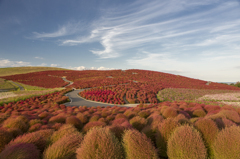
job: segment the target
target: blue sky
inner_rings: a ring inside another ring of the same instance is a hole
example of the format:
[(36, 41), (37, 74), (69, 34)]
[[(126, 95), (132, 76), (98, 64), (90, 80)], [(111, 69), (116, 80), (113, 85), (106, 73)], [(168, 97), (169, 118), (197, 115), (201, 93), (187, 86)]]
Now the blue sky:
[(73, 0), (69, 1), (63, 0), (0, 0), (0, 67), (33, 66), (54, 66), (73, 69), (141, 69), (158, 71), (182, 75), (188, 77), (217, 82), (233, 82), (240, 81), (240, 0), (193, 0), (120, 0)]

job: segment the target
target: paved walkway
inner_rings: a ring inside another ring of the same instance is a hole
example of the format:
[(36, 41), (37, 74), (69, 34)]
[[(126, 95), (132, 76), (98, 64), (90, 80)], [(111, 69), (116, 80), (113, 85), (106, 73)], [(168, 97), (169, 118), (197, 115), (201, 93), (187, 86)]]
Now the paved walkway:
[[(15, 85), (19, 87), (21, 91), (25, 90), (24, 87), (23, 87), (17, 83), (14, 82), (10, 80), (7, 82), (10, 82)], [(0, 89), (0, 92), (7, 92), (17, 90), (14, 88), (10, 88), (12, 89)]]

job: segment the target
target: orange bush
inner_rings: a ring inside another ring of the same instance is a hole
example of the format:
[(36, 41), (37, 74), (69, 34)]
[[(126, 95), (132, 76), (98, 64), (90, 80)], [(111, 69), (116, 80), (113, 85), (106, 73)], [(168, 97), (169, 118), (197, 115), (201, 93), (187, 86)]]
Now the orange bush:
[(232, 127), (227, 127), (220, 132), (218, 134), (213, 144), (213, 147), (214, 157), (218, 159), (239, 159), (240, 157), (240, 149), (239, 151), (240, 145), (240, 127), (236, 126), (230, 126)]
[(136, 129), (140, 131), (141, 131), (143, 127), (147, 124), (147, 120), (146, 119), (139, 116), (136, 116), (134, 117), (129, 121), (132, 126)]
[(197, 130), (192, 127), (188, 125), (184, 125), (175, 129), (168, 141), (167, 145), (168, 149), (167, 150), (167, 154), (170, 159), (176, 159), (174, 158), (181, 159), (206, 159), (207, 157), (207, 151), (203, 141), (200, 134)]
[(75, 116), (84, 124), (88, 122), (88, 117), (82, 113), (79, 113)]
[(169, 139), (169, 138), (175, 129), (181, 125), (173, 118), (168, 118), (163, 121), (163, 122), (159, 124), (156, 134), (156, 145), (158, 149), (159, 153), (159, 155), (163, 157), (167, 157), (167, 143)]
[(95, 127), (102, 127), (106, 126), (106, 123), (101, 122), (97, 121), (93, 121), (95, 122), (90, 122), (86, 124), (83, 128), (83, 132), (86, 133), (92, 128)]
[(165, 118), (176, 117), (178, 115), (177, 111), (178, 110), (172, 107), (168, 107), (165, 109), (164, 110), (162, 113), (162, 114)]
[(66, 120), (66, 124), (71, 124), (75, 126), (78, 130), (81, 130), (83, 126), (82, 122), (76, 117), (74, 116), (69, 116), (71, 117), (67, 117)]
[(15, 128), (19, 129), (24, 132), (25, 132), (27, 131), (29, 126), (28, 123), (26, 123), (23, 119), (15, 117), (11, 117), (7, 119), (3, 122), (2, 127), (9, 128)]
[(92, 128), (85, 136), (80, 146), (76, 151), (77, 155), (77, 159), (123, 159), (123, 152), (121, 144), (111, 131), (107, 128), (103, 128), (95, 127), (96, 128)]
[(64, 158), (72, 158), (76, 156), (75, 151), (76, 153), (76, 150), (82, 141), (83, 140), (83, 136), (82, 134), (78, 132), (75, 132), (68, 135), (66, 135), (51, 145), (44, 151), (43, 155), (43, 159), (47, 159)]
[(131, 130), (132, 129), (125, 131), (124, 135), (123, 136), (123, 146), (125, 151), (125, 155), (127, 159), (157, 159), (159, 158), (157, 152), (157, 151), (152, 142), (145, 134), (133, 129)]

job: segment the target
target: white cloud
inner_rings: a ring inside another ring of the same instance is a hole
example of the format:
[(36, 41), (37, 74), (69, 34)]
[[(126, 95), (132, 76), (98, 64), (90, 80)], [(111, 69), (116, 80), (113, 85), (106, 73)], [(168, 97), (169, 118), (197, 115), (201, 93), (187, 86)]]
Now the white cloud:
[(39, 57), (35, 57), (35, 59), (43, 59), (45, 58)]
[(77, 67), (69, 67), (69, 69), (78, 70), (115, 70), (115, 68), (107, 68), (102, 66), (100, 67), (93, 67), (87, 68), (84, 66), (81, 66)]
[(57, 64), (52, 64), (49, 66), (53, 67), (57, 67), (59, 65)]
[(4, 59), (0, 58), (0, 67), (14, 67), (27, 66), (31, 66), (30, 63), (31, 62), (17, 61), (11, 61), (8, 59)]
[(46, 66), (48, 64), (45, 63), (43, 63), (38, 66)]

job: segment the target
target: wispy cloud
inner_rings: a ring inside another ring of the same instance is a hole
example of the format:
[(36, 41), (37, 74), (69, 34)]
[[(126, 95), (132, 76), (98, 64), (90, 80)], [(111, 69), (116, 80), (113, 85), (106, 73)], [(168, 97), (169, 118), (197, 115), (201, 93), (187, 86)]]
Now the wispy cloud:
[(82, 28), (80, 24), (81, 23), (72, 23), (70, 22), (64, 25), (59, 27), (58, 30), (57, 30), (53, 32), (47, 33), (43, 32), (41, 33), (37, 32), (33, 32), (33, 38), (39, 39), (44, 38), (54, 38), (61, 37), (74, 34), (75, 33), (81, 30), (82, 30)]
[[(76, 45), (85, 43), (98, 42), (105, 48), (102, 50), (89, 49), (93, 54), (97, 55), (101, 58), (115, 58), (125, 54), (128, 49), (140, 48), (149, 50), (150, 46), (155, 45), (154, 48), (158, 45), (159, 50), (165, 51), (169, 51), (173, 49), (173, 47), (180, 50), (199, 47), (208, 46), (219, 44), (223, 44), (225, 38), (228, 42), (228, 43), (239, 42), (239, 38), (240, 34), (238, 29), (240, 24), (237, 16), (233, 16), (222, 21), (222, 18), (228, 17), (238, 11), (239, 4), (235, 1), (221, 1), (217, 0), (211, 1), (205, 0), (200, 2), (187, 0), (179, 1), (171, 0), (160, 3), (156, 0), (154, 0), (149, 2), (139, 1), (127, 6), (119, 8), (115, 8), (105, 13), (102, 18), (96, 21), (91, 25), (92, 29), (89, 33), (89, 36), (79, 36), (78, 38), (62, 40), (62, 45)], [(216, 15), (221, 15), (221, 17), (216, 17)], [(203, 6), (207, 6), (205, 10)], [(231, 37), (234, 33), (235, 37)], [(197, 9), (195, 12), (193, 8)], [(225, 32), (230, 30), (232, 32)]]
[(45, 58), (39, 57), (35, 57), (35, 59), (41, 59), (41, 60)]
[(27, 66), (31, 66), (30, 63), (31, 62), (17, 61), (11, 61), (8, 59), (4, 59), (0, 58), (0, 67), (14, 67)]
[(52, 64), (49, 66), (53, 67), (57, 67), (59, 65), (57, 64)]

